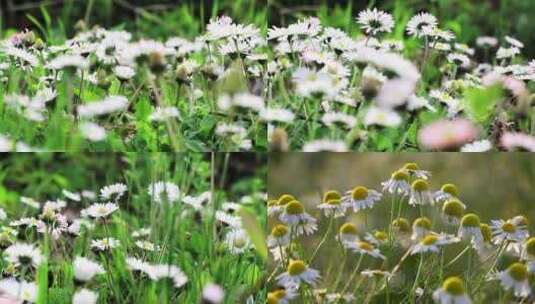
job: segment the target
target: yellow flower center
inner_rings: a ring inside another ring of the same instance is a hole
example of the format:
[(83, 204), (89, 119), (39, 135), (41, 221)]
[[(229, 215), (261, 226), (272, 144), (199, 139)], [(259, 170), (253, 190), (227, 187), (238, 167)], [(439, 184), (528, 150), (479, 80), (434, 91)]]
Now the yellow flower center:
[(492, 237), (492, 232), (490, 226), (487, 224), (482, 223), (480, 226), (481, 234), (482, 232), (483, 240), (486, 242), (490, 242)]
[(530, 237), (525, 243), (525, 247), (528, 254), (532, 256), (535, 256), (535, 237)]
[(351, 194), (353, 199), (356, 200), (362, 200), (367, 198), (368, 196), (368, 190), (366, 187), (360, 186), (358, 186), (353, 189)]
[(468, 227), (479, 227), (480, 225), (480, 221), (479, 216), (475, 215), (477, 214), (469, 213), (471, 214), (467, 214), (462, 218), (461, 222), (461, 226)]
[(376, 231), (374, 235), (374, 236), (377, 240), (384, 241), (388, 238), (388, 236), (385, 232), (381, 231)]
[(520, 282), (526, 280), (528, 276), (528, 272), (526, 267), (524, 264), (520, 263), (517, 262), (508, 267), (508, 272), (509, 274), (515, 281)]
[(306, 271), (307, 267), (303, 261), (300, 260), (290, 261), (288, 268), (288, 273), (292, 276), (296, 276), (301, 274)]
[(271, 293), (276, 297), (276, 298), (281, 299), (285, 297), (286, 295), (286, 291), (281, 289), (278, 290)]
[(289, 203), (290, 202), (295, 200), (295, 197), (291, 195), (287, 194), (285, 194), (281, 196), (278, 201), (278, 205), (283, 206)]
[(419, 166), (415, 163), (406, 163), (403, 168), (407, 170), (416, 171), (414, 170), (419, 170)]
[(277, 238), (285, 236), (288, 232), (288, 228), (285, 225), (279, 224), (280, 225), (276, 225), (272, 230), (271, 234), (272, 236)]
[(339, 192), (337, 191), (329, 191), (325, 193), (323, 198), (323, 202), (327, 202), (334, 199), (340, 200), (341, 198), (341, 196)]
[(326, 202), (328, 205), (332, 205), (335, 206), (340, 205), (341, 202), (340, 199), (331, 199)]
[(373, 245), (370, 244), (370, 243), (363, 241), (359, 241), (358, 243), (357, 241), (357, 246), (361, 249), (365, 251), (373, 251), (374, 249)]
[(275, 294), (269, 293), (267, 297), (267, 304), (277, 304), (279, 303), (279, 299), (274, 295)]
[(458, 191), (457, 187), (453, 184), (446, 184), (441, 187), (441, 191), (449, 194), (455, 197), (458, 197)]
[(410, 230), (410, 224), (408, 220), (404, 218), (399, 218), (395, 220), (394, 220), (392, 224), (395, 227), (400, 231), (403, 232), (409, 232)]
[(267, 204), (268, 207), (273, 207), (277, 205), (278, 201), (276, 200), (269, 200)]
[(422, 179), (417, 179), (412, 183), (412, 187), (415, 191), (422, 192), (426, 191), (429, 189), (429, 185), (428, 185), (427, 181), (426, 181)]
[(465, 289), (463, 280), (458, 277), (448, 277), (443, 283), (443, 289), (448, 293), (452, 295), (459, 296), (464, 294), (465, 293)]
[(356, 225), (355, 225), (351, 223), (344, 223), (340, 228), (340, 233), (345, 234), (352, 234), (356, 235), (358, 232)]
[(242, 238), (237, 238), (233, 240), (233, 243), (234, 247), (239, 248), (244, 248), (247, 243), (246, 239)]
[(404, 170), (398, 170), (392, 174), (392, 179), (399, 181), (401, 180), (408, 181), (409, 179), (409, 174)]
[(432, 224), (430, 220), (426, 217), (420, 217), (415, 220), (413, 224), (414, 227), (420, 227), (429, 230), (432, 228)]
[(434, 244), (438, 241), (438, 237), (434, 235), (426, 235), (428, 236), (424, 237), (422, 241), (421, 241), (423, 245), (429, 246)]
[(462, 217), (464, 213), (464, 209), (462, 204), (460, 201), (456, 200), (451, 200), (446, 202), (443, 206), (443, 213), (446, 215), (458, 218)]
[(304, 206), (299, 202), (295, 200), (293, 200), (293, 201), (287, 204), (285, 208), (287, 214), (296, 215), (303, 214), (304, 212)]
[(509, 233), (514, 233), (516, 230), (516, 228), (514, 224), (508, 221), (504, 223), (501, 228), (502, 228), (503, 231)]

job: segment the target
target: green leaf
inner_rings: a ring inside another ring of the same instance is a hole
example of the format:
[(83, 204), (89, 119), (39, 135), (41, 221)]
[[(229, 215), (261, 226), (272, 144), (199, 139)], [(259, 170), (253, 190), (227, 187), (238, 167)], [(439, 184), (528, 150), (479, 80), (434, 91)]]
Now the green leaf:
[(481, 123), (486, 123), (491, 117), (494, 112), (495, 106), (501, 99), (503, 95), (503, 90), (501, 85), (494, 85), (487, 88), (470, 88), (465, 91), (465, 110), (470, 118), (476, 122)]
[(260, 256), (265, 260), (266, 260), (268, 256), (266, 242), (264, 233), (264, 229), (262, 228), (255, 215), (249, 209), (245, 208), (241, 208), (239, 211), (239, 215), (241, 218), (243, 227), (246, 231)]

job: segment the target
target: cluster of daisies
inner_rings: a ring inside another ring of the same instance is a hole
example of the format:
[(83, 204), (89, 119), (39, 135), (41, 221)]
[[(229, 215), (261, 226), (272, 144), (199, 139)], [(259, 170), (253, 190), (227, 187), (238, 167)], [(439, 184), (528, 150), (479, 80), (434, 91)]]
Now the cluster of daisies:
[[(42, 279), (40, 272), (54, 265), (70, 264), (65, 280), (71, 280), (75, 287), (72, 296), (72, 304), (98, 303), (100, 294), (105, 293), (104, 299), (119, 292), (113, 278), (123, 272), (117, 265), (124, 265), (136, 284), (144, 284), (148, 282), (167, 282), (165, 286), (175, 290), (174, 295), (188, 292), (189, 277), (178, 265), (161, 262), (173, 260), (172, 256), (178, 249), (169, 247), (168, 240), (158, 239), (150, 226), (128, 231), (128, 236), (119, 236), (115, 225), (127, 222), (126, 212), (118, 206), (125, 205), (129, 197), (127, 184), (118, 183), (103, 187), (98, 194), (91, 190), (75, 191), (62, 190), (63, 198), (42, 203), (30, 197), (20, 197), (20, 206), (16, 212), (23, 217), (18, 218), (0, 207), (0, 215), (0, 303), (33, 303), (38, 301), (39, 292), (47, 292), (48, 288), (41, 289)], [(158, 207), (165, 208), (182, 204), (179, 217), (183, 219), (197, 215), (204, 217), (212, 203), (212, 192), (204, 192), (197, 195), (184, 195), (174, 182), (160, 181), (148, 185), (147, 195)], [(217, 224), (222, 226), (221, 239), (217, 242), (228, 252), (234, 255), (242, 254), (253, 248), (248, 235), (241, 226), (241, 219), (236, 213), (243, 205), (266, 198), (262, 193), (254, 196), (243, 196), (240, 202), (224, 202), (216, 214)], [(208, 281), (198, 298), (209, 304), (224, 303), (226, 293), (220, 285)]]
[[(425, 11), (412, 17), (405, 26), (406, 40), (391, 39), (396, 23), (389, 13), (374, 8), (360, 12), (355, 20), (363, 34), (355, 38), (339, 29), (322, 25), (319, 19), (313, 17), (300, 20), (286, 27), (272, 27), (268, 33), (268, 39), (273, 48), (274, 59), (268, 63), (268, 97), (271, 114), (268, 129), (270, 148), (275, 150), (332, 151), (401, 149), (483, 151), (494, 150), (535, 150), (535, 139), (527, 128), (522, 128), (520, 124), (528, 123), (533, 115), (533, 98), (528, 86), (535, 78), (535, 59), (528, 63), (522, 60), (523, 43), (512, 37), (479, 37), (473, 46), (460, 43), (453, 32), (440, 27), (438, 19)], [(491, 108), (489, 117), (484, 121), (472, 111), (467, 91), (476, 90), (484, 92), (499, 88), (502, 94), (484, 104), (478, 101), (477, 107)], [(393, 137), (391, 146), (381, 143), (380, 138)], [(417, 49), (405, 47), (407, 40), (416, 43)], [(391, 135), (394, 128), (402, 129), (401, 134)], [(421, 120), (421, 116), (433, 118)]]
[[(268, 303), (289, 303), (295, 300), (315, 299), (323, 303), (357, 303), (366, 302), (373, 297), (379, 297), (381, 302), (389, 303), (394, 294), (403, 294), (407, 302), (422, 301), (432, 298), (438, 304), (471, 304), (471, 295), (493, 281), (499, 281), (505, 293), (522, 301), (531, 301), (532, 290), (530, 286), (531, 274), (535, 272), (535, 237), (530, 237), (527, 217), (521, 215), (505, 220), (494, 220), (484, 224), (476, 213), (469, 213), (459, 190), (454, 184), (445, 184), (437, 191), (432, 190), (429, 182), (430, 172), (419, 168), (416, 163), (409, 163), (392, 173), (389, 179), (382, 183), (379, 191), (361, 185), (343, 193), (333, 190), (324, 193), (320, 203), (315, 206), (320, 214), (317, 218), (307, 212), (305, 205), (290, 194), (285, 194), (276, 199), (268, 201), (268, 213), (271, 230), (267, 243), (271, 253), (273, 269), (268, 284), (271, 290), (268, 296)], [(369, 212), (377, 204), (390, 204), (389, 225), (383, 230), (356, 223), (353, 216)], [(337, 243), (337, 248), (330, 248), (331, 256), (338, 255), (340, 259), (323, 271), (333, 273), (336, 278), (324, 279), (320, 270), (314, 268), (319, 252), (329, 241)], [(445, 268), (455, 264), (464, 254), (469, 256), (468, 269), (463, 268), (463, 273), (447, 277)], [(401, 269), (411, 259), (419, 259), (417, 274), (412, 278)], [(445, 260), (445, 251), (447, 247), (461, 248), (450, 261)], [(319, 221), (325, 222), (323, 236), (318, 235)], [(367, 260), (368, 268), (364, 269), (363, 257)], [(502, 265), (505, 258), (512, 262), (507, 265)], [(392, 252), (406, 252), (402, 256)], [(418, 217), (410, 219), (411, 214)], [(408, 291), (403, 290), (410, 284)], [(427, 266), (430, 270), (422, 271)]]
[[(60, 45), (49, 45), (32, 31), (19, 32), (0, 43), (0, 82), (6, 87), (1, 98), (4, 105), (0, 109), (2, 116), (16, 116), (16, 124), (30, 123), (41, 131), (58, 119), (67, 120), (74, 129), (70, 134), (89, 143), (98, 143), (117, 136), (127, 146), (150, 130), (157, 134), (159, 144), (170, 146), (176, 150), (185, 150), (187, 139), (201, 142), (202, 149), (248, 150), (257, 149), (267, 141), (257, 139), (267, 133), (261, 118), (267, 115), (261, 83), (266, 76), (267, 55), (260, 51), (267, 41), (256, 26), (237, 24), (228, 16), (212, 19), (206, 27), (206, 32), (192, 40), (181, 37), (172, 37), (164, 41), (144, 39), (134, 41), (132, 33), (120, 30), (107, 30), (97, 26), (91, 29), (81, 26), (76, 36)], [(0, 150), (24, 150), (29, 145), (17, 146), (20, 134), (8, 128), (0, 138)], [(208, 131), (206, 117), (212, 117), (213, 124), (208, 124)], [(209, 134), (199, 134), (201, 129)]]

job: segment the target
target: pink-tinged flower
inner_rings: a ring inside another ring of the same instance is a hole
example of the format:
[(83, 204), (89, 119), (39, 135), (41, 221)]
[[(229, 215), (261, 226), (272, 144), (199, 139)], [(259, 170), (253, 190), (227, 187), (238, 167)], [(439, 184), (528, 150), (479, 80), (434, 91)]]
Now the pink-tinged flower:
[(510, 91), (513, 95), (517, 97), (522, 96), (528, 93), (526, 86), (524, 82), (513, 77), (509, 76), (502, 75), (494, 72), (491, 72), (482, 78), (482, 84), (488, 87), (496, 84), (500, 84), (506, 89)]
[(509, 132), (504, 134), (501, 138), (501, 145), (507, 150), (518, 150), (516, 149), (526, 150), (531, 152), (535, 152), (535, 137), (526, 134), (520, 133), (515, 133)]
[(428, 150), (450, 150), (458, 147), (473, 141), (477, 138), (478, 132), (477, 128), (469, 121), (465, 119), (456, 119), (451, 121), (445, 120), (437, 121), (422, 128), (418, 134), (419, 144)]

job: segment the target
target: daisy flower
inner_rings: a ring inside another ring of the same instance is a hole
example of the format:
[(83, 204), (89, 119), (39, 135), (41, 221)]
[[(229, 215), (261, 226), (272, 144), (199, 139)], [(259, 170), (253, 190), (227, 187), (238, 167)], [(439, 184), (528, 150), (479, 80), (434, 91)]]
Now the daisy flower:
[(112, 238), (102, 238), (104, 239), (92, 240), (91, 243), (91, 248), (98, 251), (107, 251), (116, 248), (120, 246), (120, 242), (116, 239)]
[(345, 223), (339, 228), (339, 232), (337, 237), (340, 242), (345, 246), (347, 247), (348, 244), (352, 244), (358, 241), (359, 241), (358, 231), (357, 226), (351, 223)]
[(420, 253), (435, 252), (439, 252), (440, 247), (443, 246), (454, 243), (459, 242), (459, 239), (453, 236), (445, 234), (437, 234), (433, 233), (424, 237), (416, 244), (411, 248), (411, 255), (414, 255)]
[(525, 265), (521, 263), (512, 263), (506, 270), (502, 271), (498, 274), (502, 287), (507, 290), (513, 290), (515, 296), (520, 297), (527, 297), (531, 294), (531, 290), (528, 279), (529, 275), (528, 271)]
[(411, 227), (410, 222), (405, 218), (401, 217), (394, 220), (393, 220), (391, 224), (395, 232), (396, 232), (401, 235), (406, 236), (410, 235), (411, 233)]
[(126, 109), (128, 105), (128, 101), (126, 97), (122, 96), (109, 96), (102, 100), (88, 103), (78, 106), (77, 109), (78, 115), (82, 118), (91, 118), (96, 116), (100, 116), (122, 111)]
[(386, 181), (381, 183), (383, 187), (383, 192), (387, 191), (392, 194), (396, 194), (404, 196), (408, 194), (411, 190), (411, 186), (409, 183), (409, 173), (405, 170), (398, 170), (392, 174), (390, 179)]
[(360, 254), (364, 254), (377, 258), (385, 260), (386, 258), (385, 256), (381, 254), (381, 252), (370, 243), (365, 241), (357, 241), (353, 243), (351, 243), (349, 248), (356, 253)]
[(76, 291), (74, 295), (73, 294), (72, 304), (96, 304), (98, 299), (98, 293), (85, 288), (83, 288), (77, 291)]
[(225, 235), (224, 243), (231, 253), (236, 254), (240, 254), (245, 252), (250, 249), (252, 245), (249, 237), (245, 230), (241, 229), (233, 229)]
[(91, 217), (95, 219), (105, 218), (107, 217), (114, 212), (119, 209), (118, 205), (114, 203), (105, 203), (107, 204), (100, 203), (96, 203), (81, 211), (81, 213), (84, 217), (86, 215)]
[(375, 246), (380, 246), (380, 245), (385, 243), (388, 239), (388, 234), (383, 231), (376, 230), (373, 234), (369, 233), (368, 232), (364, 239)]
[(118, 183), (106, 186), (100, 190), (100, 197), (103, 199), (108, 200), (114, 197), (114, 201), (117, 202), (124, 194), (127, 190), (127, 186), (125, 184), (121, 183)]
[(436, 303), (441, 304), (469, 304), (472, 302), (466, 292), (465, 285), (462, 279), (458, 277), (450, 277), (445, 280), (440, 288), (434, 291), (433, 295), (433, 299)]
[(493, 243), (497, 245), (501, 245), (504, 241), (515, 242), (522, 242), (527, 238), (529, 234), (525, 227), (518, 226), (511, 220), (503, 221), (505, 220), (491, 220), (491, 226), (493, 238)]
[(267, 304), (288, 304), (290, 300), (294, 299), (297, 295), (295, 291), (292, 289), (282, 289), (282, 288), (269, 293), (268, 292), (267, 300)]
[(16, 267), (25, 267), (29, 266), (35, 268), (39, 266), (44, 259), (39, 249), (32, 244), (22, 243), (15, 243), (4, 250), (3, 254), (4, 254), (6, 261), (10, 262)]
[(430, 233), (431, 233), (432, 226), (432, 222), (426, 217), (422, 217), (415, 219), (412, 226), (413, 232), (411, 238), (412, 240), (416, 241), (420, 240), (426, 236)]
[(419, 38), (426, 36), (430, 34), (432, 30), (436, 28), (438, 24), (437, 18), (431, 14), (424, 12), (419, 14), (412, 17), (407, 25), (407, 33), (412, 36)]
[(463, 216), (461, 220), (460, 225), (458, 232), (458, 236), (462, 239), (469, 240), (475, 243), (479, 243), (483, 241), (483, 236), (480, 227), (480, 217), (473, 213), (470, 213)]
[(362, 29), (368, 34), (374, 36), (380, 33), (390, 33), (394, 26), (394, 22), (393, 17), (389, 14), (385, 12), (378, 10), (375, 8), (372, 10), (368, 9), (360, 12), (357, 21), (361, 26)]
[(444, 221), (448, 224), (453, 225), (458, 225), (460, 222), (462, 217), (463, 217), (466, 206), (460, 201), (456, 199), (452, 199), (445, 202), (442, 208), (442, 217)]
[(225, 296), (224, 291), (220, 286), (212, 283), (209, 283), (204, 286), (202, 293), (202, 300), (208, 304), (218, 304), (223, 303), (224, 299)]
[(431, 175), (430, 171), (423, 170), (419, 168), (418, 164), (414, 163), (406, 163), (403, 167), (403, 169), (407, 171), (411, 176), (420, 179), (427, 180)]
[(485, 152), (489, 151), (493, 148), (492, 143), (488, 140), (484, 139), (486, 140), (475, 141), (471, 143), (465, 144), (465, 145), (461, 147), (461, 152)]
[(346, 208), (342, 202), (340, 198), (327, 198), (328, 200), (323, 202), (316, 207), (320, 209), (321, 209), (327, 217), (331, 216), (332, 215), (335, 217), (341, 217), (345, 215), (345, 212)]
[(154, 201), (158, 203), (162, 203), (165, 201), (171, 203), (175, 202), (179, 200), (181, 194), (178, 186), (171, 182), (167, 182), (159, 181), (151, 184), (148, 188), (148, 194)]
[(309, 215), (305, 210), (303, 205), (295, 200), (290, 202), (284, 207), (284, 211), (279, 215), (279, 220), (284, 223), (291, 226), (295, 227), (297, 230), (297, 234), (300, 235), (304, 233), (308, 235), (313, 233), (317, 228), (316, 219)]
[(74, 276), (78, 281), (82, 282), (86, 282), (91, 280), (94, 276), (105, 273), (103, 267), (99, 264), (84, 257), (77, 256), (74, 261), (73, 264)]
[(289, 245), (290, 241), (290, 235), (288, 227), (284, 225), (280, 224), (279, 224), (272, 228), (271, 233), (268, 237), (267, 240), (268, 247), (272, 248), (273, 247), (283, 247)]
[(27, 302), (33, 303), (37, 301), (38, 287), (36, 283), (32, 282), (22, 281), (20, 282), (13, 278), (8, 278), (0, 280), (0, 291), (20, 301), (20, 303)]
[(343, 141), (324, 139), (318, 139), (320, 140), (315, 140), (305, 143), (303, 147), (303, 152), (345, 152), (349, 150), (345, 142)]
[(278, 276), (276, 278), (279, 285), (283, 286), (287, 289), (291, 289), (299, 286), (303, 283), (310, 285), (315, 286), (320, 277), (319, 271), (309, 267), (301, 260), (292, 260), (288, 265), (286, 271)]
[(434, 194), (434, 200), (438, 202), (444, 202), (449, 200), (456, 199), (459, 197), (459, 192), (457, 187), (453, 184), (444, 184), (438, 192), (437, 190)]
[(151, 280), (156, 281), (167, 278), (172, 279), (174, 288), (179, 288), (186, 284), (188, 280), (187, 276), (177, 266), (165, 264), (156, 264), (154, 265), (149, 265), (146, 269), (147, 273)]
[(410, 192), (409, 205), (413, 206), (420, 205), (433, 205), (434, 203), (432, 194), (429, 189), (429, 186), (426, 180), (422, 179), (417, 179), (412, 183)]
[(139, 240), (135, 242), (135, 245), (139, 248), (144, 250), (153, 252), (159, 250), (160, 248), (159, 246), (154, 244), (154, 243), (144, 240)]
[(374, 204), (382, 198), (382, 194), (375, 190), (367, 188), (363, 186), (357, 186), (352, 190), (347, 192), (343, 199), (344, 204), (346, 208), (353, 208), (354, 213), (364, 209), (372, 208)]
[(401, 124), (402, 120), (401, 116), (396, 111), (389, 109), (372, 106), (366, 112), (364, 119), (364, 124), (367, 126), (373, 125), (377, 125), (385, 127), (395, 127)]

